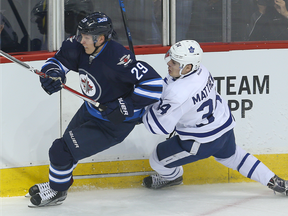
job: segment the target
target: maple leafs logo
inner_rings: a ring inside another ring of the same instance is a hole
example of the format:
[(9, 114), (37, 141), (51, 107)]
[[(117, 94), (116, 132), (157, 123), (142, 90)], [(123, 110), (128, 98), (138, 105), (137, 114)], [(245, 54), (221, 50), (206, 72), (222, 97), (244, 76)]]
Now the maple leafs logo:
[(188, 49), (190, 53), (194, 53), (195, 48), (193, 48), (192, 46), (189, 48)]

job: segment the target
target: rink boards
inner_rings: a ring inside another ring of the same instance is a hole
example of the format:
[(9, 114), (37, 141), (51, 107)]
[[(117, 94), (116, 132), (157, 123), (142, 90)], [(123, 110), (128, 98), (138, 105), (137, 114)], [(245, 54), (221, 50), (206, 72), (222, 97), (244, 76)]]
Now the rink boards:
[[(151, 170), (148, 160), (116, 161), (79, 164), (74, 171), (74, 182), (70, 190), (85, 190), (109, 188), (128, 188), (141, 187), (142, 181)], [(194, 184), (230, 183), (243, 182), (254, 182), (254, 181), (244, 177), (235, 170), (229, 169), (215, 161), (213, 157), (186, 165), (184, 165), (184, 177), (183, 184), (187, 185)], [(23, 167), (18, 168), (4, 169), (0, 170), (1, 182), (1, 197), (24, 196), (28, 191), (29, 187), (36, 183), (49, 181), (47, 175), (50, 166), (46, 165), (41, 166)], [(269, 155), (254, 155), (270, 168), (277, 175), (287, 179), (288, 177), (288, 173), (284, 163), (288, 162), (288, 154), (273, 154)]]
[[(287, 65), (284, 58), (288, 53), (288, 49), (272, 49), (270, 50), (242, 50), (226, 52), (212, 52), (204, 53), (203, 64), (209, 69), (216, 81), (218, 90), (229, 103), (236, 122), (235, 132), (236, 138), (236, 143), (248, 152), (254, 155), (267, 165), (270, 169), (283, 178), (288, 177), (286, 170), (288, 147), (287, 143), (288, 119), (287, 99), (285, 95), (288, 90), (286, 82), (288, 78)], [(69, 93), (63, 92), (49, 96), (40, 87), (38, 76), (12, 63), (1, 63), (0, 68), (0, 116), (0, 197), (24, 195), (32, 184), (48, 181), (48, 151), (54, 139), (59, 138), (73, 115), (80, 106), (82, 101)], [(151, 170), (147, 159), (155, 146), (168, 137), (149, 134), (143, 125), (138, 125), (133, 131), (122, 143), (106, 151), (81, 161), (74, 172), (75, 180), (72, 189), (93, 187), (98, 188), (109, 187), (113, 188), (132, 187), (141, 187), (141, 181)], [(195, 184), (233, 182), (248, 181), (239, 174), (217, 163), (212, 157), (189, 165), (185, 165), (184, 184)], [(163, 59), (164, 54), (155, 54), (153, 55), (138, 55), (136, 59), (148, 61), (163, 77), (167, 72), (167, 68)], [(78, 84), (78, 75), (72, 72), (68, 76), (67, 85), (80, 91)], [(37, 69), (42, 67), (44, 60), (27, 62)]]

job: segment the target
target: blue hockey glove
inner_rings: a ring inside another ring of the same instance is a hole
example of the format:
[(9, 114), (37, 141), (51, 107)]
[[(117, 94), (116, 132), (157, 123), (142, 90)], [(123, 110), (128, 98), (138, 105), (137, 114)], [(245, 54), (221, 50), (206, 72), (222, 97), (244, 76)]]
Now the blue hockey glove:
[(50, 70), (44, 73), (47, 75), (51, 77), (54, 77), (59, 78), (57, 77), (61, 78), (57, 80), (56, 81), (50, 78), (44, 78), (40, 77), (40, 80), (42, 88), (50, 95), (62, 89), (61, 83), (65, 83), (66, 79), (65, 73), (56, 68), (51, 70)]
[(122, 122), (127, 118), (125, 117), (132, 117), (134, 114), (134, 107), (131, 99), (129, 98), (124, 99), (120, 98), (116, 99), (118, 100), (104, 104), (107, 108), (106, 110), (102, 112), (102, 116), (110, 121), (115, 124), (118, 124)]

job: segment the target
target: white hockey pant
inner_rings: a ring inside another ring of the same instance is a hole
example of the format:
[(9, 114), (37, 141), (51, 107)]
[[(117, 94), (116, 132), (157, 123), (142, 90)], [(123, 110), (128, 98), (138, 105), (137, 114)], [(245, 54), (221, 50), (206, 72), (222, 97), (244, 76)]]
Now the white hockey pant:
[(156, 171), (159, 175), (168, 180), (171, 181), (183, 175), (183, 167), (181, 166), (170, 168), (166, 168), (163, 163), (160, 162), (157, 155), (156, 150), (156, 148), (155, 148), (152, 153), (149, 159), (150, 165), (152, 169)]
[(215, 160), (220, 163), (229, 168), (236, 170), (244, 176), (256, 181), (257, 181), (266, 186), (271, 178), (275, 175), (273, 172), (260, 161), (255, 157), (236, 145), (236, 149), (235, 154), (228, 158), (223, 159), (221, 158), (216, 158), (215, 156)]

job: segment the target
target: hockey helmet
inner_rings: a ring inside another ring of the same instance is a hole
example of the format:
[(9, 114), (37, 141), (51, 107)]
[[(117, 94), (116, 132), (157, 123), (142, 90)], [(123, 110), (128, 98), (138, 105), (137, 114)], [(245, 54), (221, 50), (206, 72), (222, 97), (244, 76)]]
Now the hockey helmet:
[(200, 46), (199, 43), (194, 40), (182, 40), (172, 45), (168, 52), (167, 52), (165, 56), (165, 60), (167, 63), (172, 59), (180, 64), (180, 73), (179, 71), (180, 76), (182, 76), (181, 72), (186, 65), (191, 64), (192, 64), (192, 68), (190, 72), (184, 75), (188, 75), (194, 71), (199, 69), (201, 63), (203, 52), (203, 51)]
[(31, 12), (31, 21), (34, 21), (35, 22), (37, 16), (42, 17), (42, 18), (47, 15), (47, 10), (48, 6), (47, 4), (47, 0), (42, 0), (38, 2), (34, 7)]
[(83, 19), (79, 22), (76, 35), (78, 37), (78, 41), (81, 41), (81, 34), (83, 34), (92, 35), (94, 43), (96, 43), (98, 38), (98, 36), (103, 35), (105, 36), (105, 40), (107, 40), (111, 39), (113, 32), (112, 20), (104, 13), (100, 12), (94, 12)]
[(48, 6), (47, 4), (47, 0), (41, 0), (35, 5), (31, 12), (31, 21), (37, 23), (37, 26), (41, 34), (47, 34), (47, 10)]

